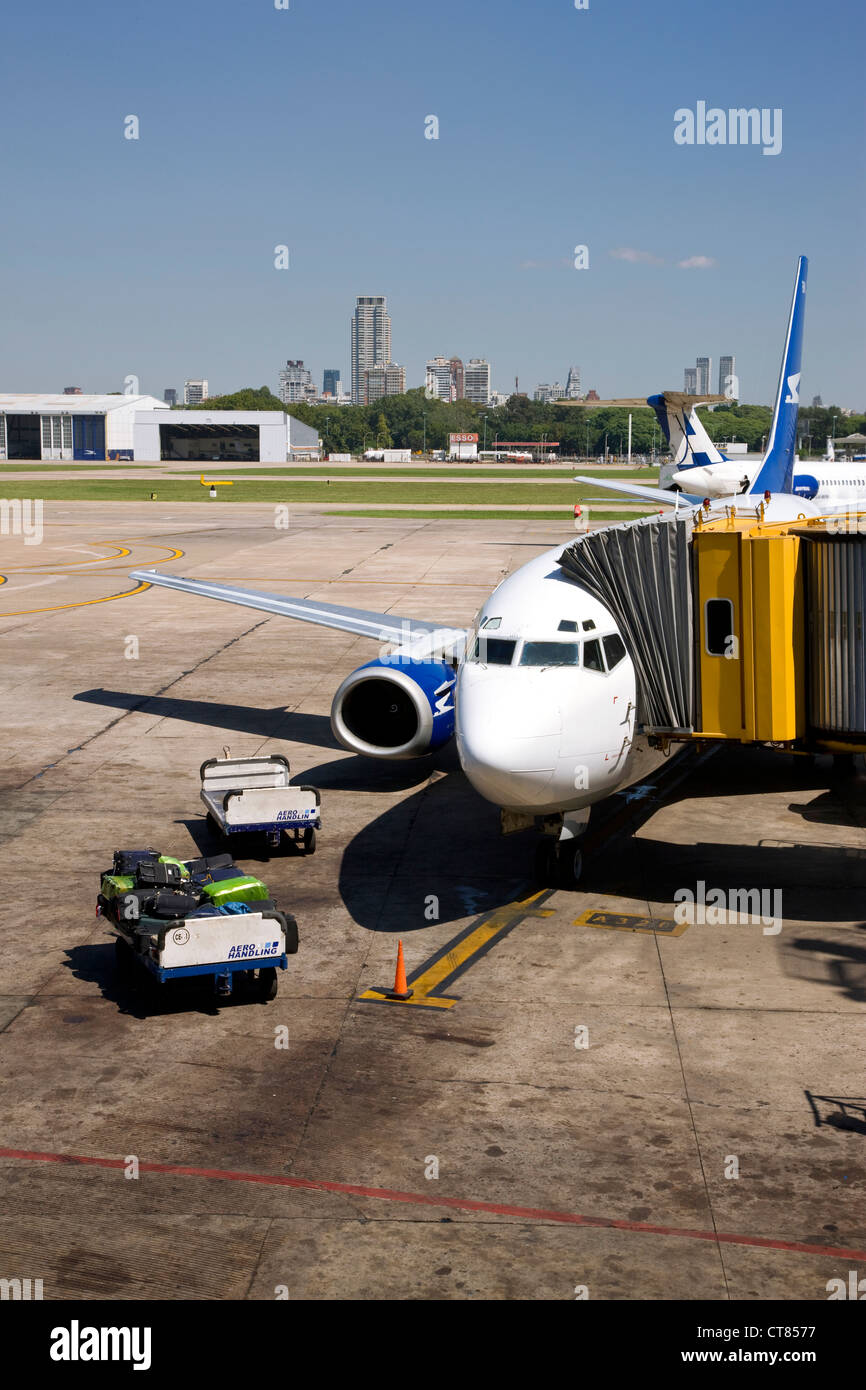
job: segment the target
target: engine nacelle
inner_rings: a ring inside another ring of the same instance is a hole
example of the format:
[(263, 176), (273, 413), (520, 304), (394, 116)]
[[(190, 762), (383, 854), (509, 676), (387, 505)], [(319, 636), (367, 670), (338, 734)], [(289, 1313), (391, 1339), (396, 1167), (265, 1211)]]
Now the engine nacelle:
[(443, 662), (406, 659), (396, 655), (389, 661), (375, 660), (359, 668), (346, 678), (337, 691), (331, 707), (331, 728), (340, 745), (356, 753), (381, 759), (406, 759), (432, 752), (444, 745), (454, 734), (454, 689), (457, 673)]

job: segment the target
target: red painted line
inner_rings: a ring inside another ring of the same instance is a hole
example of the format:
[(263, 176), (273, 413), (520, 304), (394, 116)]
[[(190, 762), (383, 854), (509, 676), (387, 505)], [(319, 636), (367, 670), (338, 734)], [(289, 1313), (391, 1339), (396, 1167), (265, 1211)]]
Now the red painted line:
[[(284, 1187), (298, 1190), (321, 1191), (417, 1205), (446, 1208), (564, 1224), (701, 1240), (735, 1245), (842, 1258), (866, 1262), (866, 1251), (760, 1237), (648, 1224), (641, 1222), (463, 1199), (280, 1175), (253, 1173), (167, 1164), (140, 1162), (138, 1171)], [(124, 1159), (0, 1148), (0, 1158), (115, 1169), (124, 1169), (127, 1165)]]

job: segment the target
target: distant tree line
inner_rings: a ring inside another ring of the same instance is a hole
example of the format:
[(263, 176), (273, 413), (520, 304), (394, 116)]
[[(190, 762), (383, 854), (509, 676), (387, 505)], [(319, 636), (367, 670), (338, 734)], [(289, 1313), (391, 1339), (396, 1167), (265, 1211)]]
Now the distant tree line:
[[(215, 410), (282, 410), (316, 429), (327, 453), (359, 453), (371, 448), (445, 449), (449, 433), (478, 432), (480, 448), (503, 444), (518, 441), (559, 441), (559, 454), (593, 458), (608, 453), (622, 455), (627, 448), (629, 411), (622, 408), (592, 408), (539, 403), (513, 394), (503, 407), (482, 407), (465, 400), (450, 403), (427, 399), (422, 388), (383, 398), (368, 406), (285, 404), (264, 385), (209, 399), (194, 409)], [(734, 441), (746, 444), (750, 452), (759, 452), (769, 430), (772, 412), (769, 406), (730, 404), (699, 412), (708, 434), (715, 442)], [(838, 407), (802, 407), (799, 413), (800, 453), (822, 453), (836, 416), (835, 435), (866, 432), (866, 415), (842, 416)], [(664, 453), (667, 445), (651, 408), (633, 409), (632, 455)]]

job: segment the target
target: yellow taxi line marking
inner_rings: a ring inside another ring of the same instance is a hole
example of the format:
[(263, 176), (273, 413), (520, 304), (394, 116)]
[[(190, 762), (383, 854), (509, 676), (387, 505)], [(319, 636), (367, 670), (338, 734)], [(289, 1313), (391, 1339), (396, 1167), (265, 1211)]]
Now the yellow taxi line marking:
[(494, 909), (472, 923), (408, 976), (407, 983), (413, 994), (408, 1000), (391, 1000), (384, 990), (369, 989), (358, 996), (359, 1001), (413, 1005), (419, 1007), (446, 1009), (453, 1007), (458, 998), (435, 993), (450, 985), (495, 944), (527, 917), (550, 917), (554, 910), (540, 906), (553, 894), (554, 889), (542, 889)]
[(0, 620), (6, 617), (17, 616), (22, 616), (73, 609), (96, 604), (109, 602), (129, 597), (142, 592), (153, 586), (147, 583), (141, 583), (131, 590), (115, 595), (110, 595), (95, 599), (28, 610), (22, 610), (14, 612), (0, 612)]
[[(22, 610), (10, 612), (0, 611), (0, 620), (6, 617), (35, 615), (41, 613), (55, 612), (119, 600), (141, 593), (154, 586), (147, 582), (141, 582), (133, 589), (117, 594), (109, 595), (94, 599), (27, 610)], [(151, 542), (144, 542), (151, 546), (169, 552), (167, 559), (181, 558), (184, 552), (174, 547), (164, 546)], [(120, 555), (132, 553), (121, 547)], [(117, 555), (103, 558), (113, 560), (121, 557)], [(76, 565), (89, 563), (86, 561), (69, 563)], [(39, 566), (21, 567), (31, 569)]]
[[(68, 567), (90, 565), (117, 560), (132, 553), (129, 549), (107, 542), (88, 542), (94, 545), (110, 546), (116, 553), (106, 557), (92, 556), (83, 560), (65, 562), (61, 561), (53, 562), (64, 564)], [(44, 564), (52, 562), (48, 561), (29, 565), (14, 566), (14, 571), (29, 570), (41, 568)], [(6, 566), (7, 572), (13, 572), (13, 568)]]

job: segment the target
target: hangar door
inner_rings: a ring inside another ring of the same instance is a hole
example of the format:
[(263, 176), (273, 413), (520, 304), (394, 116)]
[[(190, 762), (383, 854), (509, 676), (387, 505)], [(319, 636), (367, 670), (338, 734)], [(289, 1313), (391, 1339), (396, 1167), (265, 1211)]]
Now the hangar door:
[(105, 417), (101, 415), (75, 415), (73, 419), (73, 456), (75, 460), (97, 459), (105, 461)]
[(39, 460), (41, 456), (41, 444), (40, 417), (36, 414), (7, 414), (6, 418), (6, 458), (11, 459), (22, 459)]
[(259, 426), (251, 424), (219, 424), (210, 423), (201, 425), (183, 424), (160, 424), (160, 460), (186, 460), (200, 463), (216, 461), (258, 461), (260, 456), (259, 437)]

